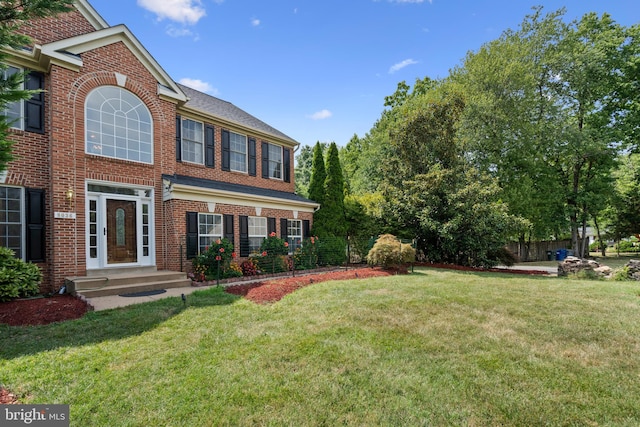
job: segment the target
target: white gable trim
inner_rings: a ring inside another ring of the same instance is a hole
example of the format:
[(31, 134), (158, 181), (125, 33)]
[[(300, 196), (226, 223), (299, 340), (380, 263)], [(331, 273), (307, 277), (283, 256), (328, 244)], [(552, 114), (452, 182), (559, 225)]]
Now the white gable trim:
[(104, 20), (92, 6), (85, 0), (76, 0), (75, 5), (76, 9), (91, 23), (96, 30), (100, 30), (109, 27), (108, 23)]
[[(83, 65), (82, 60), (79, 55), (86, 52), (118, 42), (122, 42), (141, 62), (164, 88), (162, 91), (159, 87), (158, 92), (165, 96), (170, 97), (180, 102), (185, 102), (187, 98), (183, 92), (125, 25), (118, 25), (93, 32), (46, 44), (41, 47), (42, 55), (58, 65), (79, 70)], [(40, 63), (43, 64), (42, 57)]]

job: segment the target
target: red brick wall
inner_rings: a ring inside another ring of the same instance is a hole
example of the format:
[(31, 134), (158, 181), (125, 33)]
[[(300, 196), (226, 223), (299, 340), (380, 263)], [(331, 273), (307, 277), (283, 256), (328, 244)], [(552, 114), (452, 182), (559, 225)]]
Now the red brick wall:
[(31, 21), (24, 24), (21, 28), (21, 32), (29, 36), (38, 44), (45, 44), (88, 33), (95, 31), (95, 28), (84, 18), (80, 12), (75, 9), (67, 13), (60, 14), (56, 17), (50, 17)]
[[(173, 270), (179, 270), (181, 259), (183, 269), (188, 268), (189, 264), (186, 259), (186, 244), (185, 240), (186, 234), (186, 212), (211, 213), (234, 216), (234, 247), (239, 249), (240, 241), (240, 228), (239, 215), (251, 216), (270, 217), (276, 218), (276, 235), (281, 236), (280, 221), (278, 220), (282, 218), (291, 219), (295, 219), (292, 210), (271, 209), (263, 208), (260, 213), (260, 215), (256, 215), (256, 209), (252, 207), (216, 203), (214, 212), (209, 212), (208, 204), (203, 202), (180, 200), (171, 200), (165, 203), (165, 217), (166, 219), (165, 228), (170, 234), (169, 240), (173, 240), (173, 244), (169, 245), (172, 251), (169, 255), (169, 268)], [(312, 221), (313, 213), (299, 212), (296, 219)], [(182, 258), (180, 255), (182, 249)]]
[[(221, 143), (222, 138), (221, 134), (223, 129), (234, 131), (233, 130), (215, 123), (208, 123), (214, 126), (215, 132), (215, 168), (208, 168), (202, 165), (186, 162), (178, 162), (175, 167), (175, 173), (182, 175), (246, 185), (293, 193), (295, 190), (293, 167), (294, 163), (293, 154), (293, 149), (290, 149), (290, 162), (291, 168), (290, 172), (291, 182), (287, 183), (283, 180), (262, 178), (262, 139), (248, 134), (247, 138), (256, 138), (256, 176), (250, 176), (246, 173), (223, 171), (221, 169), (222, 148)], [(278, 145), (273, 140), (266, 141), (267, 142)], [(245, 135), (243, 132), (236, 132)]]
[[(117, 42), (82, 54), (83, 66), (79, 73), (53, 64), (45, 79), (45, 135), (18, 131), (11, 133), (16, 142), (14, 149), (15, 158), (9, 165), (7, 184), (46, 189), (46, 262), (40, 265), (45, 276), (42, 291), (48, 292), (59, 288), (68, 276), (82, 276), (86, 274), (86, 247), (85, 188), (87, 179), (154, 188), (156, 263), (158, 269), (180, 270), (180, 254), (185, 252), (186, 211), (208, 212), (207, 203), (174, 200), (163, 202), (162, 174), (178, 174), (273, 189), (280, 191), (293, 192), (293, 149), (290, 160), (292, 166), (290, 183), (261, 178), (261, 140), (257, 137), (257, 177), (220, 170), (222, 125), (213, 121), (216, 131), (215, 157), (217, 166), (213, 169), (200, 165), (175, 162), (175, 128), (176, 104), (158, 98), (156, 79), (126, 47), (123, 43)], [(127, 76), (125, 88), (139, 97), (148, 107), (153, 118), (154, 148), (152, 165), (102, 157), (85, 153), (84, 105), (90, 91), (102, 85), (117, 85), (115, 72)], [(75, 10), (54, 19), (35, 20), (24, 27), (26, 33), (42, 44), (90, 32), (95, 29)], [(215, 213), (234, 215), (235, 245), (239, 244), (239, 215), (255, 215), (255, 208), (217, 204)], [(263, 209), (260, 216), (293, 219), (292, 211)], [(77, 219), (56, 219), (53, 212), (75, 212)], [(312, 214), (300, 212), (297, 219), (312, 219)], [(73, 190), (73, 198), (70, 202), (66, 195), (69, 189)], [(278, 234), (280, 225), (277, 220)]]

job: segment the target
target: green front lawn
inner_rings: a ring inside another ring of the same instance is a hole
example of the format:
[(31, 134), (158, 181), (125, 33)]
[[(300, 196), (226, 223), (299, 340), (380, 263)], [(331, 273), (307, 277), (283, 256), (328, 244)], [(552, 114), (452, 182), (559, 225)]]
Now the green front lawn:
[(189, 295), (186, 309), (178, 297), (112, 311), (91, 313), (81, 320), (40, 327), (16, 328), (0, 325), (0, 384), (17, 394), (24, 403), (70, 403), (72, 426), (326, 425), (513, 425), (581, 425), (640, 426), (640, 287), (638, 283), (570, 280), (491, 273), (469, 273), (419, 268), (413, 275), (313, 284), (275, 304), (260, 306), (224, 293), (215, 288)]

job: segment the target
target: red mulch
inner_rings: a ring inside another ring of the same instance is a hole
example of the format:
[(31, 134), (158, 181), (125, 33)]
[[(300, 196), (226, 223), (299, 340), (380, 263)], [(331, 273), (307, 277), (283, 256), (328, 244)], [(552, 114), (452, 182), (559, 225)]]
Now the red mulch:
[(386, 276), (393, 274), (392, 272), (379, 269), (365, 268), (353, 269), (355, 270), (340, 271), (278, 279), (262, 282), (257, 282), (246, 284), (233, 285), (226, 288), (226, 292), (246, 297), (249, 300), (261, 304), (269, 303), (278, 301), (288, 294), (296, 290), (314, 283), (332, 280), (345, 280), (357, 278), (364, 278)]
[(12, 326), (45, 325), (50, 323), (80, 318), (88, 311), (89, 307), (84, 301), (70, 295), (58, 295), (51, 297), (16, 300), (0, 303), (0, 322)]
[(18, 402), (16, 397), (5, 389), (1, 387), (0, 388), (0, 404), (17, 404)]

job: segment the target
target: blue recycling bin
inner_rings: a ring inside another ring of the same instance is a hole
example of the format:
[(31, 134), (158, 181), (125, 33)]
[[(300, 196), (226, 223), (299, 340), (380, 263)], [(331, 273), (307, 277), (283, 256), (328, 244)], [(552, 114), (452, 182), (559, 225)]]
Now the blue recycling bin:
[(556, 252), (556, 260), (559, 261), (563, 261), (567, 256), (567, 249), (558, 249)]

